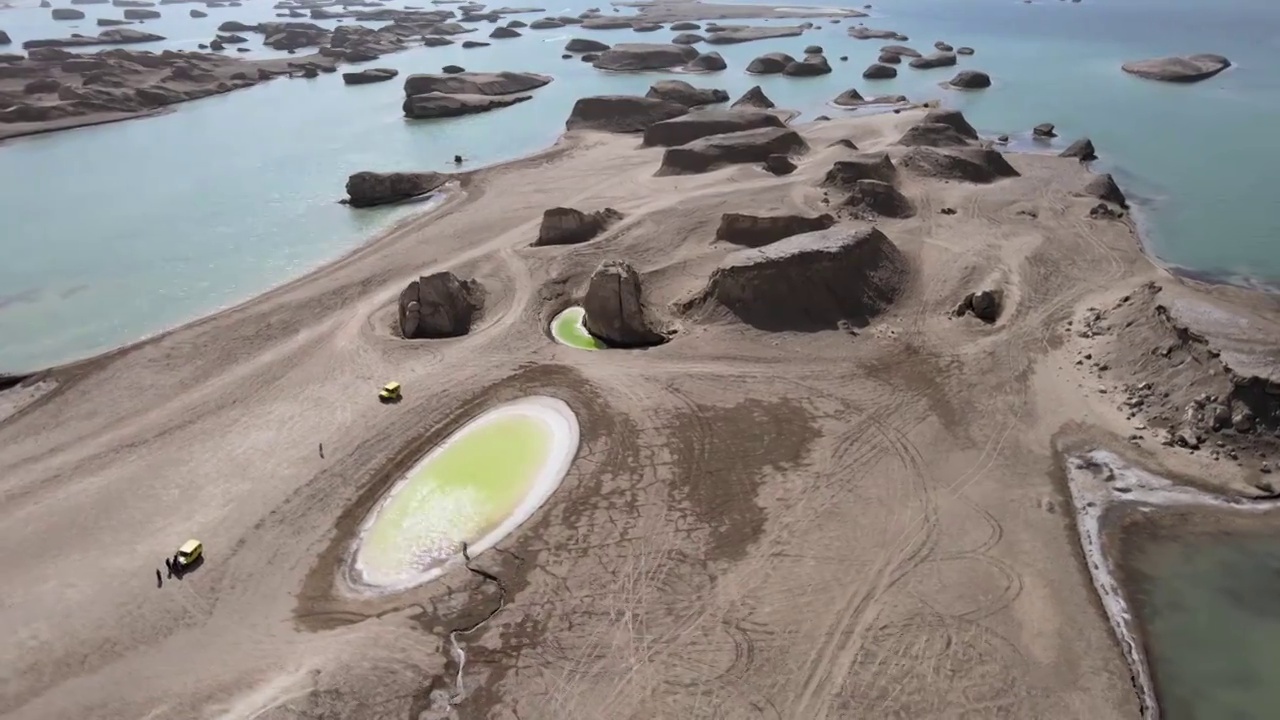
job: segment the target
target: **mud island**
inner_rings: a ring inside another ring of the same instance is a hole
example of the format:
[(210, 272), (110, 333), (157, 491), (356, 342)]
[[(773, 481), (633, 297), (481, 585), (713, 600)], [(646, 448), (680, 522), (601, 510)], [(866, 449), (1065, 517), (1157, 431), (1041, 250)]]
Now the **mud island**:
[[(1276, 503), (1270, 477), (1280, 423), (1275, 299), (1259, 292), (1200, 283), (1160, 268), (1144, 255), (1130, 201), (1083, 139), (1061, 154), (1004, 152), (956, 110), (891, 101), (892, 110), (799, 124), (756, 87), (730, 108), (724, 90), (667, 82), (649, 94), (580, 98), (554, 148), (509, 163), (451, 173), (356, 173), (348, 186), (352, 209), (431, 196), (425, 209), (339, 260), (240, 305), (92, 359), (0, 381), (0, 557), (7, 581), (0, 623), (7, 680), (0, 711), (13, 717), (637, 718), (771, 718), (1158, 718), (1142, 632), (1107, 554), (1105, 511), (1114, 504), (1203, 504), (1256, 514)], [(406, 104), (456, 114), (549, 82), (549, 78), (459, 71), (406, 77)], [(217, 89), (242, 61), (113, 50), (88, 60), (157, 83), (193, 61), (214, 77), (191, 82)], [(698, 31), (698, 20), (759, 17), (737, 7), (657, 3), (625, 19)], [(153, 568), (189, 535), (204, 542), (205, 566), (176, 580)], [(699, 53), (627, 45), (627, 63), (689, 62)], [(55, 71), (58, 98), (84, 92), (83, 58)], [(775, 58), (779, 73), (807, 77), (828, 64), (819, 47), (802, 60)], [(431, 27), (489, 21), (480, 6), (433, 12)], [(267, 28), (276, 44), (306, 43), (302, 29)], [(334, 30), (312, 42), (331, 69)], [(605, 29), (616, 19), (595, 9), (576, 19)], [(897, 33), (856, 27), (850, 37), (907, 39)], [(726, 46), (772, 33), (733, 29)], [(26, 57), (8, 79), (51, 62)], [(546, 11), (504, 7), (494, 18)], [(174, 667), (203, 669), (175, 682)]]

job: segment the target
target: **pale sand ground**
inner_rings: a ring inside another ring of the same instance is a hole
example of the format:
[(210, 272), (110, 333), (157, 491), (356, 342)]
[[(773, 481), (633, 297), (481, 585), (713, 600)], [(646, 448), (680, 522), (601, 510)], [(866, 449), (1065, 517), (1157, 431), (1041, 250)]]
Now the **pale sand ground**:
[[(785, 179), (745, 166), (699, 176), (653, 177), (662, 150), (637, 148), (638, 138), (584, 135), (547, 154), (474, 174), (459, 197), (333, 265), (244, 305), (117, 354), (62, 371), (59, 389), (0, 426), (0, 568), (5, 578), (0, 620), (0, 713), (11, 718), (414, 718), (427, 709), (429, 690), (454, 690), (446, 634), (491, 612), (497, 589), (464, 571), (390, 599), (353, 602), (334, 593), (334, 578), (355, 524), (394, 475), (453, 426), (494, 401), (535, 393), (562, 397), (580, 414), (584, 448), (561, 489), (531, 521), (477, 563), (506, 580), (509, 602), (482, 630), (467, 636), (466, 693), (449, 718), (1134, 718), (1139, 710), (1128, 672), (1094, 597), (1060, 489), (1055, 441), (1113, 438), (1123, 429), (1109, 400), (1086, 392), (1063, 324), (1082, 307), (1151, 278), (1174, 282), (1144, 259), (1127, 223), (1087, 219), (1092, 200), (1070, 195), (1090, 177), (1073, 159), (1011, 155), (1023, 177), (988, 186), (908, 180), (920, 216), (878, 225), (911, 258), (916, 278), (893, 311), (863, 333), (764, 334), (733, 323), (683, 325), (672, 343), (645, 351), (580, 352), (550, 342), (543, 329), (601, 258), (624, 257), (646, 273), (650, 301), (658, 309), (695, 291), (728, 247), (711, 241), (721, 212), (823, 212), (818, 182), (832, 162), (852, 152), (828, 143), (849, 136), (865, 150), (887, 144), (921, 116), (917, 111), (805, 127), (813, 152)], [(394, 297), (418, 273), (446, 268), (482, 279), (491, 294), (486, 316), (469, 337), (412, 343), (392, 335)], [(628, 219), (606, 237), (577, 247), (530, 249), (542, 211), (551, 205), (621, 209)], [(1008, 287), (1009, 310), (995, 327), (947, 315), (963, 292), (992, 284)], [(205, 540), (209, 563), (187, 579), (156, 588), (153, 570), (188, 535)], [(376, 388), (390, 378), (405, 384), (405, 402), (392, 408), (376, 403)]]

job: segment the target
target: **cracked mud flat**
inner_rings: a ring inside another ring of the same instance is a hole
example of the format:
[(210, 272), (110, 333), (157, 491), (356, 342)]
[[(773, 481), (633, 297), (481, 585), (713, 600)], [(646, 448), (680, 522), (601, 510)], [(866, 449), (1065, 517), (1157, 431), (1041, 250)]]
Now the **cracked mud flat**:
[[(782, 179), (746, 166), (695, 176), (654, 177), (662, 149), (637, 149), (634, 138), (581, 135), (539, 156), (469, 175), (463, 192), (340, 261), (243, 305), (128, 349), (54, 372), (59, 388), (0, 425), (0, 566), (7, 580), (0, 615), (0, 713), (7, 717), (184, 718), (924, 718), (1141, 717), (1124, 657), (1098, 603), (1053, 475), (1053, 437), (1067, 424), (1106, 425), (1109, 404), (1077, 388), (1064, 322), (1106, 292), (1165, 276), (1142, 257), (1128, 223), (1088, 219), (1093, 201), (1071, 195), (1090, 178), (1074, 159), (1011, 156), (1022, 177), (984, 186), (903, 177), (918, 217), (877, 223), (914, 268), (902, 298), (855, 337), (845, 332), (763, 333), (728, 319), (686, 323), (672, 342), (637, 353), (584, 353), (547, 338), (551, 309), (570, 306), (600, 260), (618, 256), (641, 270), (649, 302), (661, 310), (695, 294), (730, 248), (713, 241), (722, 212), (823, 213), (821, 180), (849, 137), (867, 152), (887, 147), (922, 115), (915, 111), (801, 127), (813, 151)], [(513, 535), (432, 583), (383, 597), (350, 598), (337, 591), (344, 550), (373, 504), (424, 452), (483, 409), (530, 394), (563, 399), (580, 419), (581, 449), (558, 491)], [(410, 278), (444, 267), (481, 280), (490, 292), (484, 325), (462, 339), (401, 341), (388, 331), (396, 295)], [(629, 220), (589, 244), (556, 252), (530, 251), (544, 209), (563, 204), (618, 208)], [(204, 540), (209, 561), (198, 572), (156, 588), (153, 569), (188, 535)], [(963, 294), (999, 280), (1009, 307), (994, 326), (949, 314)], [(404, 384), (404, 402), (381, 407), (375, 392), (390, 377)], [(201, 669), (175, 684), (173, 667)]]

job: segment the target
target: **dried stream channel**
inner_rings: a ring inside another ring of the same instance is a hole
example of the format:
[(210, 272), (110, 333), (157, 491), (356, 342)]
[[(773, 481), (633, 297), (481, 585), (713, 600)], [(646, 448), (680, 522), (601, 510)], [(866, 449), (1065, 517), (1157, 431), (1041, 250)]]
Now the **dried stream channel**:
[(1250, 500), (1224, 497), (1183, 486), (1130, 466), (1113, 454), (1097, 451), (1067, 459), (1067, 476), (1084, 555), (1097, 592), (1133, 674), (1144, 720), (1186, 720), (1219, 718), (1272, 719), (1280, 702), (1280, 692), (1269, 676), (1280, 647), (1280, 616), (1273, 601), (1280, 593), (1280, 540), (1275, 536), (1273, 511), (1280, 509), (1280, 500)]

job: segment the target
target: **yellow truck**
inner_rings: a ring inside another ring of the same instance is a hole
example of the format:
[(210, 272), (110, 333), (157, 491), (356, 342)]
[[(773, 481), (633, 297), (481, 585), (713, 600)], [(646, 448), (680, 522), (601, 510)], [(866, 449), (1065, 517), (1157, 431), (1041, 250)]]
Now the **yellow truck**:
[(188, 539), (178, 550), (175, 557), (178, 567), (183, 570), (191, 568), (197, 564), (203, 557), (203, 547), (201, 541), (194, 539)]
[(391, 403), (398, 402), (401, 398), (401, 387), (400, 383), (392, 381), (385, 384), (379, 393), (379, 400), (384, 403)]

